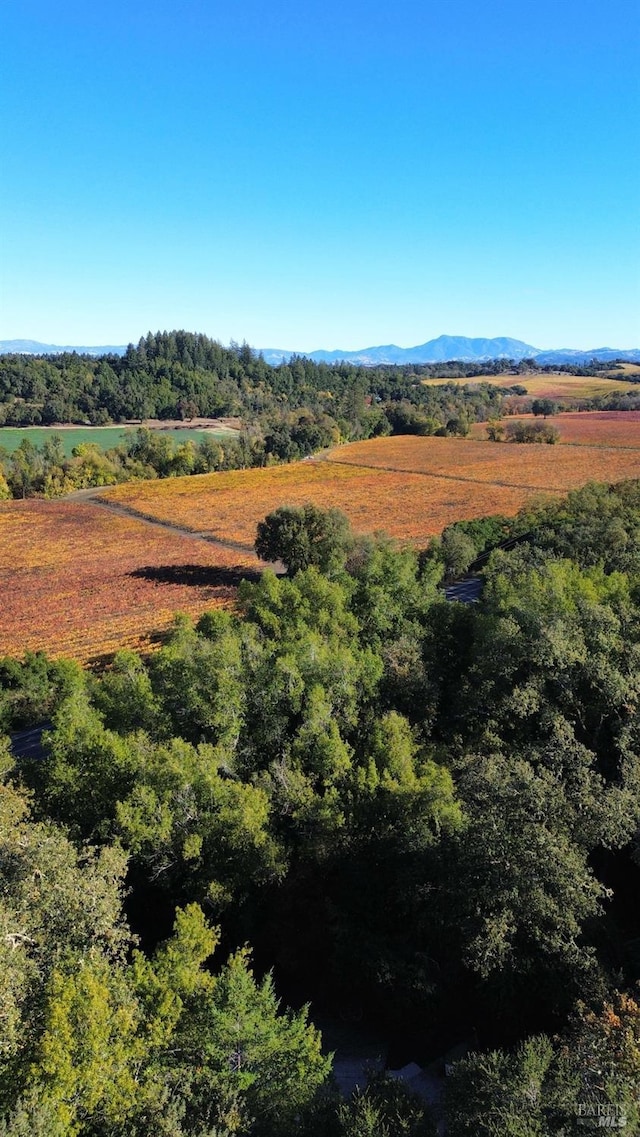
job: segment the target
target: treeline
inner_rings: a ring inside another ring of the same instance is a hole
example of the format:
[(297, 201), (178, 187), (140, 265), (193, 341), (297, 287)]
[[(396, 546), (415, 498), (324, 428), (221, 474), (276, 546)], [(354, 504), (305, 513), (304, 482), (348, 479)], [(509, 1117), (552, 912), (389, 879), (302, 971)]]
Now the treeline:
[[(509, 394), (504, 396), (503, 413), (507, 415), (518, 415), (528, 413), (536, 414), (543, 413), (534, 408), (544, 402), (552, 403), (555, 409), (547, 413), (555, 414), (567, 411), (631, 411), (640, 409), (640, 393), (635, 393), (632, 388), (624, 393), (616, 390), (589, 397), (576, 398), (572, 396), (570, 400), (542, 400), (527, 396), (526, 387), (518, 387), (514, 386)], [(625, 375), (625, 380), (632, 384), (637, 384), (638, 380)]]
[[(587, 401), (580, 400), (577, 409), (598, 410), (615, 410), (628, 411), (640, 409), (640, 393), (636, 394), (632, 391), (625, 393), (614, 393), (595, 397)], [(625, 376), (625, 381), (637, 384), (639, 380), (631, 376)]]
[[(278, 510), (259, 527), (258, 549), (282, 556), (289, 574), (240, 585), (237, 610), (178, 620), (165, 646), (148, 659), (123, 651), (101, 676), (36, 655), (0, 665), (0, 715), (5, 731), (49, 720), (44, 758), (12, 766), (8, 756), (0, 816), (1, 1003), (0, 1098), (5, 1133), (125, 1137), (159, 1133), (254, 1137), (425, 1137), (435, 1132), (426, 1106), (384, 1079), (346, 1104), (335, 1096), (316, 1032), (301, 1013), (283, 1012), (264, 973), (273, 967), (278, 987), (411, 1042), (422, 1062), (466, 1038), (473, 1051), (448, 1080), (447, 1133), (513, 1137), (578, 1133), (582, 1106), (622, 1111), (630, 1134), (640, 1126), (640, 1012), (634, 992), (640, 973), (637, 891), (640, 883), (640, 482), (615, 487), (591, 486), (509, 522), (490, 518), (458, 527), (477, 550), (513, 534), (523, 539), (517, 548), (492, 554), (478, 605), (448, 604), (440, 592), (446, 535), (421, 555), (382, 538), (354, 539), (343, 516), (311, 507)], [(223, 963), (207, 963), (217, 938)], [(243, 945), (254, 945), (256, 978)]]
[(62, 435), (53, 433), (39, 446), (26, 437), (10, 455), (0, 447), (0, 500), (38, 496), (53, 498), (84, 488), (106, 486), (132, 480), (164, 478), (267, 465), (300, 457), (339, 441), (333, 426), (308, 415), (297, 416), (293, 413), (285, 426), (265, 435), (257, 428), (234, 432), (225, 437), (214, 437), (201, 433), (193, 440), (177, 441), (167, 432), (142, 428), (127, 432), (121, 445), (103, 451), (97, 443), (83, 442), (75, 446), (70, 457), (65, 457)]
[(148, 337), (124, 356), (99, 359), (69, 355), (45, 357), (9, 356), (0, 358), (0, 419), (14, 425), (88, 421), (94, 424), (148, 417), (190, 419), (196, 416), (232, 416), (242, 423), (241, 428), (224, 440), (207, 438), (177, 443), (166, 433), (140, 428), (119, 446), (103, 452), (97, 444), (80, 443), (69, 459), (64, 456), (61, 439), (55, 434), (40, 446), (25, 438), (11, 456), (0, 448), (0, 497), (58, 496), (74, 490), (140, 478), (167, 477), (260, 466), (296, 460), (342, 442), (394, 434), (466, 436), (473, 422), (497, 418), (504, 408), (506, 390), (487, 384), (458, 387), (455, 383), (428, 387), (422, 383), (422, 370), (408, 367), (368, 369), (345, 365), (328, 366), (300, 358), (273, 369), (247, 347), (226, 349), (204, 337), (181, 332)]
[[(322, 364), (298, 356), (274, 368), (246, 345), (226, 347), (204, 336), (185, 332), (148, 334), (122, 356), (87, 357), (73, 354), (37, 357), (18, 355), (0, 357), (0, 416), (6, 425), (48, 425), (65, 422), (101, 424), (151, 418), (188, 420), (194, 417), (239, 417), (252, 422), (264, 415), (304, 408), (316, 415), (329, 414), (344, 437), (366, 437), (375, 430), (379, 404), (407, 402), (443, 425), (460, 412), (463, 397), (455, 386), (447, 395), (421, 383), (435, 372), (431, 365), (366, 368), (349, 364)], [(495, 387), (471, 392), (464, 404), (471, 421), (499, 411), (500, 393)]]
[[(48, 425), (65, 422), (100, 424), (150, 418), (177, 419), (229, 416), (254, 417), (268, 410), (309, 408), (355, 426), (370, 400), (376, 403), (407, 401), (430, 412), (440, 407), (438, 394), (422, 385), (426, 378), (472, 379), (482, 375), (505, 376), (504, 389), (525, 393), (519, 378), (530, 372), (562, 371), (587, 377), (617, 367), (613, 364), (538, 366), (534, 359), (486, 361), (480, 364), (455, 361), (440, 364), (363, 366), (346, 363), (317, 363), (302, 356), (273, 367), (247, 345), (225, 347), (203, 335), (180, 331), (149, 334), (123, 354), (98, 357), (64, 353), (50, 356), (4, 355), (0, 357), (0, 425)], [(476, 384), (474, 405), (468, 410), (474, 420), (491, 394), (497, 399), (499, 390), (478, 391)]]
[[(535, 357), (523, 359), (517, 362), (508, 360), (509, 370), (524, 372), (538, 372), (542, 374), (556, 373), (560, 372), (577, 376), (601, 376), (612, 371), (624, 371), (624, 365), (626, 361), (623, 356), (614, 360), (606, 361), (594, 357), (584, 364), (570, 363), (561, 363), (541, 364)], [(638, 382), (638, 376), (630, 375), (624, 378), (633, 383)]]
[(461, 575), (481, 559), (483, 567), (491, 553), (508, 544), (522, 547), (530, 558), (536, 549), (547, 555), (551, 554), (574, 560), (591, 567), (602, 563), (608, 573), (618, 570), (625, 571), (634, 582), (640, 575), (639, 483), (634, 479), (611, 486), (590, 484), (558, 501), (545, 501), (543, 505), (526, 504), (515, 517), (495, 515), (477, 519), (459, 521), (447, 526), (421, 555), (422, 561), (434, 561), (441, 566), (447, 577), (454, 578)]

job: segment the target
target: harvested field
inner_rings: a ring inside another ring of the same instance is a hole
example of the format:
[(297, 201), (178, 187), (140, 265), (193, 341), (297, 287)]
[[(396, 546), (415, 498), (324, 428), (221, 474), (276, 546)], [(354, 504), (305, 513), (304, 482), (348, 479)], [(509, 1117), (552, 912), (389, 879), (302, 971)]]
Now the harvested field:
[(26, 500), (0, 504), (0, 578), (3, 594), (3, 608), (0, 626), (0, 654), (22, 655), (25, 650), (45, 649), (51, 656), (69, 656), (84, 661), (108, 654), (124, 646), (148, 648), (152, 636), (167, 629), (176, 610), (198, 615), (208, 608), (231, 604), (235, 593), (236, 566), (256, 569), (258, 563), (253, 556), (215, 547), (197, 539), (166, 533), (144, 523), (115, 515), (97, 506), (78, 502)]
[[(597, 412), (569, 412), (536, 420), (554, 426), (560, 433), (559, 443), (573, 445), (584, 445), (601, 448), (618, 447), (636, 449), (640, 449), (640, 411), (599, 411)], [(478, 423), (473, 425), (471, 432), (473, 439), (486, 439), (486, 424)], [(521, 421), (535, 421), (532, 415), (521, 415), (516, 418)], [(515, 416), (502, 420), (504, 425), (516, 420)]]

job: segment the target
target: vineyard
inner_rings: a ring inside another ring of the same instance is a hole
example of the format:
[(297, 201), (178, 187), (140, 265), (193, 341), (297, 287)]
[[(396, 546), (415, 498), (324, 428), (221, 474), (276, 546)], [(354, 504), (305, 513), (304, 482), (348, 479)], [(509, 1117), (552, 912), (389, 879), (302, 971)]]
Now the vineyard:
[(258, 565), (254, 557), (217, 548), (197, 539), (170, 535), (143, 523), (117, 516), (95, 506), (73, 502), (25, 501), (0, 504), (0, 579), (3, 595), (3, 611), (0, 629), (0, 654), (21, 654), (26, 650), (44, 649), (53, 656), (68, 655), (85, 662), (125, 646), (148, 647), (154, 637), (168, 627), (176, 610), (197, 615), (208, 608), (230, 604), (235, 591), (235, 567), (250, 568)]
[(582, 485), (588, 480), (612, 482), (626, 478), (640, 477), (640, 450), (625, 451), (621, 448), (585, 445), (575, 449), (564, 446), (499, 444), (454, 438), (424, 438), (405, 436), (350, 444), (332, 453), (330, 461), (423, 475), (433, 479), (453, 479), (482, 485), (488, 483), (496, 487), (509, 487), (541, 492), (561, 492)]
[(251, 547), (257, 522), (280, 504), (298, 505), (308, 501), (323, 507), (338, 507), (347, 514), (356, 532), (386, 531), (394, 537), (423, 542), (456, 519), (477, 517), (494, 511), (512, 515), (532, 496), (561, 493), (592, 480), (612, 481), (640, 476), (640, 451), (599, 447), (518, 446), (449, 438), (425, 438), (402, 436), (349, 444), (332, 451), (325, 460), (299, 462), (284, 466), (123, 485), (103, 494), (143, 514)]
[[(560, 415), (564, 445), (517, 445), (456, 438), (388, 437), (340, 446), (321, 459), (259, 469), (131, 483), (100, 491), (101, 499), (133, 512), (128, 516), (116, 514), (93, 502), (28, 500), (0, 503), (0, 577), (5, 591), (0, 653), (20, 653), (31, 648), (90, 661), (124, 646), (147, 648), (168, 627), (176, 610), (197, 615), (209, 607), (231, 604), (241, 573), (260, 567), (252, 551), (257, 522), (278, 506), (308, 503), (343, 509), (357, 533), (380, 531), (422, 545), (454, 520), (498, 513), (513, 515), (529, 499), (561, 494), (590, 480), (613, 481), (640, 476), (640, 416), (629, 413)], [(184, 533), (172, 533), (147, 523), (146, 518), (182, 527)], [(237, 543), (237, 549), (217, 546), (210, 539)]]
[[(640, 449), (640, 411), (602, 411), (598, 412), (570, 412), (548, 417), (544, 422), (558, 429), (560, 443), (598, 447), (616, 447)], [(476, 423), (472, 428), (472, 436), (477, 439), (486, 439), (486, 423)], [(532, 415), (517, 416), (524, 421), (532, 421)], [(503, 425), (516, 420), (516, 415), (502, 421)]]
[[(387, 531), (392, 537), (424, 542), (456, 518), (481, 516), (490, 512), (515, 513), (530, 494), (526, 488), (494, 485), (489, 481), (471, 487), (453, 473), (445, 478), (424, 477), (425, 471), (404, 469), (397, 462), (395, 449), (386, 453), (378, 441), (345, 446), (334, 452), (335, 459), (306, 461), (284, 466), (123, 485), (100, 495), (106, 499), (123, 503), (146, 516), (156, 518), (251, 547), (258, 521), (279, 505), (300, 505), (308, 501), (324, 508), (337, 507), (347, 514), (356, 532)], [(404, 441), (423, 444), (447, 440), (380, 440), (395, 444)], [(459, 454), (468, 445), (459, 441), (451, 443)], [(389, 463), (398, 469), (374, 468)], [(483, 452), (488, 444), (477, 444)]]

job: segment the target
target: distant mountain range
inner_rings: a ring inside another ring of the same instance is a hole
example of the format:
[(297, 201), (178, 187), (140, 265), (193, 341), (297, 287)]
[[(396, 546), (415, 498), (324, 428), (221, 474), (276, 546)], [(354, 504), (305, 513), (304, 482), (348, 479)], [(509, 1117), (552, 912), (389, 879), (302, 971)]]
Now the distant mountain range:
[[(441, 363), (453, 360), (464, 362), (480, 362), (492, 359), (514, 359), (535, 358), (539, 364), (587, 363), (594, 358), (604, 361), (620, 358), (640, 362), (640, 349), (597, 348), (587, 351), (572, 349), (543, 350), (510, 337), (484, 338), (473, 338), (444, 335), (418, 346), (407, 348), (390, 345), (366, 348), (355, 351), (336, 350), (332, 351), (319, 350), (308, 353), (308, 357), (319, 362), (346, 361), (363, 365)], [(275, 349), (264, 349), (262, 354), (268, 363), (276, 364), (290, 357), (291, 352)]]
[[(605, 362), (619, 358), (640, 363), (640, 348), (626, 349), (603, 347), (585, 351), (574, 349), (543, 350), (510, 337), (484, 338), (473, 338), (444, 335), (418, 346), (407, 348), (390, 345), (371, 347), (355, 351), (333, 350), (318, 350), (307, 353), (296, 353), (282, 349), (261, 349), (266, 362), (275, 366), (295, 354), (302, 355), (319, 362), (346, 361), (362, 365), (440, 363), (455, 360), (463, 362), (480, 362), (492, 359), (514, 359), (535, 358), (538, 363), (546, 365), (566, 363), (585, 364), (594, 358)], [(29, 340), (0, 340), (0, 354), (18, 353), (27, 354), (53, 354), (65, 352), (74, 352), (96, 356), (104, 354), (124, 354), (127, 345), (112, 345), (95, 347), (79, 346), (60, 346)]]
[(45, 344), (37, 341), (22, 339), (0, 341), (0, 354), (30, 354), (35, 355), (48, 354), (75, 353), (96, 356), (107, 354), (124, 355), (128, 345), (86, 346), (81, 346)]

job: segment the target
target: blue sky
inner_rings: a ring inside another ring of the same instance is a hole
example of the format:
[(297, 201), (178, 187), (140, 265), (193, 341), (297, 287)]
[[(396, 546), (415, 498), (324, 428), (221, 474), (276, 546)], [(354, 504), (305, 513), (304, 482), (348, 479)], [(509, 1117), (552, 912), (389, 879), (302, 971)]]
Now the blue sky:
[(124, 343), (156, 328), (183, 328), (265, 347), (347, 349), (392, 342), (408, 347), (442, 334), (515, 336), (539, 347), (640, 346), (640, 9), (636, 0), (309, 0), (135, 0), (55, 0), (4, 0), (0, 17), (3, 162), (0, 177), (0, 338), (28, 337), (55, 343)]

